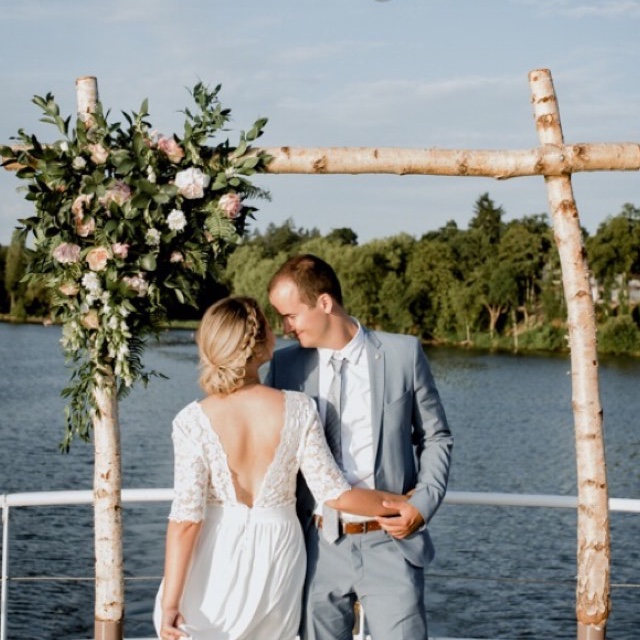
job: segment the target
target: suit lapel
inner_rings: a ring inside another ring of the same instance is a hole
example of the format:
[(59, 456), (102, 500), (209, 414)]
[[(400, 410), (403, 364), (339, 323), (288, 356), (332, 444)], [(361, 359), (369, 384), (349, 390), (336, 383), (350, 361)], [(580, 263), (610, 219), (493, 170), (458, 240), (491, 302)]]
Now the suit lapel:
[(384, 385), (385, 355), (379, 340), (372, 332), (365, 330), (365, 341), (367, 353), (369, 371), (371, 392), (371, 407), (373, 448), (374, 458), (374, 465), (377, 470), (378, 466), (378, 456), (382, 427), (382, 420), (384, 396)]

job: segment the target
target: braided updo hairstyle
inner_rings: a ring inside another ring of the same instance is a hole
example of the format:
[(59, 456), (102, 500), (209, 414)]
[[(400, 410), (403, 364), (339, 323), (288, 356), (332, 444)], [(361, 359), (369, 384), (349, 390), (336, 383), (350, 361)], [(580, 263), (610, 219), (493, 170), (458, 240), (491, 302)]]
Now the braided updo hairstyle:
[(199, 382), (204, 391), (209, 394), (229, 394), (244, 386), (247, 362), (265, 348), (267, 341), (267, 321), (255, 298), (240, 296), (223, 298), (208, 308), (204, 314), (196, 334), (196, 342), (199, 349), (201, 374)]

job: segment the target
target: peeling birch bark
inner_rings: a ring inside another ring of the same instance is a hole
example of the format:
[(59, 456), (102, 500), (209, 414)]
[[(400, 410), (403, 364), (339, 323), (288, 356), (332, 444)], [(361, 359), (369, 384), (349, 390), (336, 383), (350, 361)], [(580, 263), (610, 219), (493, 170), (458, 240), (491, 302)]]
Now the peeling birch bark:
[(101, 379), (95, 391), (96, 404), (99, 410), (94, 417), (93, 432), (95, 452), (94, 471), (94, 515), (95, 565), (95, 640), (123, 640), (124, 600), (124, 579), (122, 533), (121, 477), (121, 457), (116, 383), (115, 376), (110, 372)]
[(339, 147), (317, 148), (273, 147), (257, 149), (253, 152), (263, 151), (273, 158), (267, 169), (267, 173), (302, 174), (377, 174), (491, 177), (501, 180), (510, 178), (539, 175), (560, 176), (578, 172), (595, 171), (640, 171), (640, 143), (565, 144), (547, 144), (543, 147), (529, 150), (463, 150), (432, 148), (421, 149), (376, 147)]
[[(610, 547), (608, 497), (603, 432), (603, 415), (600, 402), (596, 342), (595, 314), (578, 212), (573, 194), (570, 176), (545, 176), (549, 205), (553, 220), (554, 235), (560, 257), (565, 298), (567, 306), (572, 384), (572, 402), (575, 430), (578, 494), (577, 570), (576, 607), (579, 640), (603, 640), (610, 607)], [(559, 147), (564, 143), (558, 106), (549, 69), (531, 71), (529, 76), (536, 127), (541, 144)]]

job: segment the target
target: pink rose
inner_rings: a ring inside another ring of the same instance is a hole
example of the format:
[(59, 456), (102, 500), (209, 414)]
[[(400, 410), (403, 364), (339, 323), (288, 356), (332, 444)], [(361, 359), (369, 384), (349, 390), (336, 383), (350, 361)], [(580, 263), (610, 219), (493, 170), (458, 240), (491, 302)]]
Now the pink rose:
[(76, 263), (79, 259), (81, 249), (78, 245), (67, 243), (62, 243), (54, 249), (52, 255), (54, 259), (63, 264)]
[(196, 199), (204, 197), (204, 189), (210, 184), (210, 177), (197, 168), (190, 168), (177, 173), (175, 179), (175, 185), (178, 189), (180, 194), (189, 199)]
[(75, 199), (72, 205), (71, 210), (76, 218), (84, 216), (85, 212), (88, 211), (91, 202), (93, 198), (93, 194), (82, 194)]
[(106, 208), (108, 208), (110, 203), (115, 202), (119, 207), (131, 198), (131, 189), (124, 181), (117, 180), (111, 188), (109, 188), (99, 200), (100, 204)]
[(140, 273), (138, 275), (132, 276), (127, 276), (123, 277), (123, 282), (128, 286), (134, 291), (136, 292), (138, 297), (143, 297), (147, 294), (149, 286), (145, 279), (144, 274)]
[(90, 217), (86, 218), (86, 219), (81, 216), (75, 218), (76, 230), (77, 234), (81, 237), (87, 237), (92, 234), (95, 230), (96, 226), (94, 218)]
[(109, 257), (109, 253), (105, 247), (95, 247), (89, 251), (86, 257), (86, 261), (92, 271), (103, 271), (106, 267)]
[(238, 194), (231, 192), (223, 195), (220, 199), (218, 203), (219, 208), (223, 211), (228, 218), (235, 219), (242, 209), (242, 200)]
[(125, 259), (127, 258), (130, 245), (126, 243), (114, 243), (111, 247), (114, 256), (120, 259)]
[(104, 164), (108, 157), (108, 150), (100, 144), (89, 144), (88, 148), (90, 152), (92, 162), (97, 165)]
[(76, 295), (79, 291), (79, 286), (75, 283), (71, 282), (67, 282), (60, 285), (59, 290), (63, 294), (68, 296), (72, 296)]
[(90, 329), (97, 330), (100, 326), (98, 314), (95, 309), (91, 309), (87, 314), (85, 314), (81, 321), (82, 324), (85, 328)]
[(184, 157), (184, 151), (176, 141), (174, 138), (169, 138), (159, 137), (157, 144), (157, 148), (166, 155), (171, 162), (175, 164), (179, 163)]

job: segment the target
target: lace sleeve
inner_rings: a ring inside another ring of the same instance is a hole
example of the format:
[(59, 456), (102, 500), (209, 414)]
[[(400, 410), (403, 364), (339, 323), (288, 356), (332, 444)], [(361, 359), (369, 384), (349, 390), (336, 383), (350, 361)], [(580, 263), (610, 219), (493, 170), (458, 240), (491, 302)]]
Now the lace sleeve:
[(193, 412), (189, 412), (187, 407), (174, 419), (172, 435), (174, 450), (174, 494), (169, 519), (177, 522), (186, 521), (200, 522), (203, 518), (207, 497), (207, 489), (209, 482), (209, 472), (204, 453), (202, 440), (198, 427), (196, 417)]
[(335, 499), (352, 488), (339, 468), (329, 449), (319, 417), (313, 401), (309, 397), (304, 415), (305, 419), (303, 430), (302, 448), (300, 469), (316, 501), (321, 504), (328, 500)]

